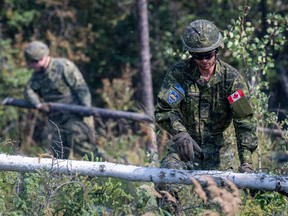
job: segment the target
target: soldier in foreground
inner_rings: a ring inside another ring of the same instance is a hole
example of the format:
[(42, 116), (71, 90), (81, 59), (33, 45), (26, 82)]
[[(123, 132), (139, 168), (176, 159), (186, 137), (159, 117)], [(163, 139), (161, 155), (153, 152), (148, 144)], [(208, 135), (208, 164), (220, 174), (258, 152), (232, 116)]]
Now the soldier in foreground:
[(72, 113), (64, 112), (50, 112), (48, 102), (55, 102), (88, 106), (91, 106), (91, 95), (88, 87), (81, 73), (74, 63), (64, 58), (54, 58), (49, 55), (50, 52), (48, 46), (44, 43), (40, 41), (33, 41), (27, 45), (24, 51), (24, 54), (28, 67), (34, 70), (33, 74), (25, 88), (24, 97), (39, 110), (47, 114), (49, 119), (49, 121), (46, 126), (45, 130), (52, 134), (52, 137), (46, 136), (45, 139), (51, 141), (50, 146), (54, 156), (58, 158), (68, 159), (66, 158), (75, 159), (80, 158), (87, 154), (93, 153), (97, 156), (100, 156), (96, 147), (94, 129), (83, 121), (83, 116)]
[[(258, 144), (256, 134), (256, 120), (253, 115), (253, 111), (250, 102), (248, 87), (244, 79), (236, 69), (219, 59), (218, 53), (224, 46), (222, 36), (219, 30), (212, 22), (205, 20), (196, 20), (188, 25), (185, 30), (183, 36), (183, 44), (185, 48), (189, 53), (191, 57), (175, 64), (168, 72), (165, 77), (157, 99), (157, 105), (155, 109), (155, 118), (158, 124), (166, 130), (173, 136), (171, 146), (168, 147), (168, 152), (161, 162), (161, 168), (209, 170), (217, 170), (220, 166), (220, 150), (224, 145), (223, 133), (232, 122), (234, 126), (237, 143), (238, 153), (241, 165), (240, 172), (253, 172), (252, 155)], [(173, 195), (177, 197), (178, 187), (167, 187), (167, 185), (159, 185), (160, 189), (168, 190)], [(161, 204), (165, 205), (165, 201)]]

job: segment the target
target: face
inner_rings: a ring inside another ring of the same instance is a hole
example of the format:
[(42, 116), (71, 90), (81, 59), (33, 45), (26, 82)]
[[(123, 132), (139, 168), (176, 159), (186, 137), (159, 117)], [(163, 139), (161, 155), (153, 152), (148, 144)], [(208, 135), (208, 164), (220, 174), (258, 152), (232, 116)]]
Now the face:
[(209, 70), (215, 63), (216, 56), (216, 52), (214, 49), (214, 51), (206, 53), (192, 53), (192, 55), (196, 62), (199, 68), (203, 70)]
[(28, 62), (27, 63), (29, 68), (31, 68), (35, 71), (39, 71), (43, 69), (44, 66), (46, 61), (46, 57), (41, 58), (43, 59), (37, 60), (32, 60)]

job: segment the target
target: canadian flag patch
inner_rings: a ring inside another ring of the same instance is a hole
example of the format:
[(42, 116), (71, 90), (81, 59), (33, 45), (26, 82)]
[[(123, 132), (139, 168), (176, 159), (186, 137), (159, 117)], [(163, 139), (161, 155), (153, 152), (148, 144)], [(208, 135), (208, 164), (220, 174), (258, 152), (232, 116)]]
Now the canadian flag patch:
[(229, 96), (228, 95), (228, 100), (230, 104), (234, 103), (235, 102), (241, 98), (244, 97), (244, 93), (243, 93), (242, 89), (240, 89), (238, 90)]

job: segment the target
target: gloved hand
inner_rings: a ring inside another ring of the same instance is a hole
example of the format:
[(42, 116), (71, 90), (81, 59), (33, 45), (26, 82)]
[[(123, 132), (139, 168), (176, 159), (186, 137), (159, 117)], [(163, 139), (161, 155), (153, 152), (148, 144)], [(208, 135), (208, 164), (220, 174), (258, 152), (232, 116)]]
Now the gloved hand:
[(199, 146), (193, 139), (189, 134), (188, 132), (180, 132), (180, 133), (176, 135), (173, 137), (174, 147), (179, 156), (181, 160), (185, 162), (192, 161), (194, 160), (194, 150), (203, 155), (201, 148)]
[(36, 105), (36, 108), (42, 112), (48, 113), (49, 111), (50, 113), (50, 108), (48, 103), (40, 103)]
[(252, 164), (250, 163), (243, 163), (239, 169), (239, 172), (244, 173), (253, 173), (254, 172), (254, 168)]

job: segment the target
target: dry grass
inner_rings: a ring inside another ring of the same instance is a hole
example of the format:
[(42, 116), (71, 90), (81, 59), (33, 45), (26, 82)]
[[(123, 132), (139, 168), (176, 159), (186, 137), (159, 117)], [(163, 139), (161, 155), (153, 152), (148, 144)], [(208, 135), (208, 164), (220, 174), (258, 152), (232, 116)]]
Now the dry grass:
[(220, 215), (216, 212), (210, 210), (206, 210), (203, 214), (203, 216), (218, 216)]
[(169, 201), (173, 203), (177, 204), (177, 199), (172, 195), (168, 192), (163, 190), (161, 190), (160, 193), (163, 194), (164, 197)]
[[(228, 216), (234, 216), (239, 214), (241, 202), (239, 191), (235, 184), (227, 180), (225, 187), (218, 187), (217, 183), (212, 179), (214, 178), (206, 176), (201, 178), (201, 182), (205, 182), (207, 183), (204, 188), (198, 180), (194, 178), (190, 178), (194, 186), (194, 190), (200, 199), (204, 203), (203, 207), (201, 204), (200, 206), (195, 203), (193, 208), (193, 204), (194, 203), (190, 203), (190, 208), (182, 208), (180, 204), (182, 199), (189, 199), (193, 202), (192, 199), (193, 194), (185, 193), (188, 195), (185, 197), (180, 197), (184, 195), (183, 194), (177, 199), (172, 195), (168, 192), (163, 190), (159, 191), (156, 190), (152, 187), (147, 185), (142, 187), (149, 191), (154, 197), (161, 198), (165, 198), (165, 200), (169, 202), (174, 203), (177, 208), (181, 207), (180, 214), (176, 215), (181, 215), (189, 209), (195, 211), (198, 207), (198, 211), (202, 211), (201, 215), (206, 216), (218, 216), (221, 214)], [(216, 208), (218, 212), (212, 208), (215, 204), (221, 208)]]
[(220, 206), (223, 213), (227, 216), (233, 216), (237, 214), (239, 212), (241, 201), (239, 194), (238, 188), (231, 182), (227, 180), (226, 183), (227, 183), (227, 187), (225, 188), (221, 188), (217, 186), (214, 180), (210, 177), (206, 177), (205, 179), (206, 179), (208, 185), (207, 189), (210, 193), (211, 199), (212, 202), (216, 203)]
[(205, 203), (207, 202), (207, 197), (205, 192), (200, 184), (195, 178), (191, 178), (192, 181), (195, 187), (195, 191), (198, 195), (201, 200)]
[(139, 187), (148, 191), (154, 196), (158, 198), (162, 198), (162, 195), (156, 190), (155, 189), (155, 188), (149, 185), (148, 185), (144, 184), (146, 185), (142, 185)]

